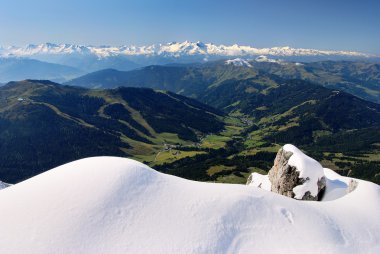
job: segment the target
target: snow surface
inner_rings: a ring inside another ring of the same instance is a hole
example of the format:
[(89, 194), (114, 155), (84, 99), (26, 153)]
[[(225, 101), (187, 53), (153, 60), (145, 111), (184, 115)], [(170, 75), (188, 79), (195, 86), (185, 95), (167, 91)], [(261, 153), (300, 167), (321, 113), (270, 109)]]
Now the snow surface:
[(94, 157), (73, 162), (54, 169), (0, 191), (0, 253), (155, 253), (380, 253), (380, 187), (372, 183), (358, 180), (358, 187), (352, 192), (340, 198), (327, 202), (299, 201), (251, 186), (195, 182), (156, 172), (143, 164), (129, 159), (110, 157)]
[(247, 184), (251, 186), (257, 187), (268, 191), (271, 191), (271, 183), (268, 175), (263, 175), (255, 172), (253, 173), (252, 173), (250, 177), (251, 177), (251, 181), (248, 183)]
[(310, 157), (306, 155), (296, 147), (290, 144), (287, 144), (283, 146), (284, 151), (285, 150), (293, 153), (288, 161), (288, 165), (296, 167), (296, 168), (299, 173), (299, 178), (302, 178), (306, 180), (302, 185), (299, 185), (293, 188), (293, 190), (296, 199), (302, 199), (306, 192), (310, 191), (310, 194), (315, 197), (318, 195), (318, 182), (324, 175), (324, 171), (320, 163)]
[(324, 173), (326, 177), (326, 188), (322, 201), (329, 201), (337, 199), (342, 197), (349, 193), (348, 187), (351, 180), (351, 178), (345, 177), (343, 177), (338, 174), (330, 169), (326, 168), (324, 168)]

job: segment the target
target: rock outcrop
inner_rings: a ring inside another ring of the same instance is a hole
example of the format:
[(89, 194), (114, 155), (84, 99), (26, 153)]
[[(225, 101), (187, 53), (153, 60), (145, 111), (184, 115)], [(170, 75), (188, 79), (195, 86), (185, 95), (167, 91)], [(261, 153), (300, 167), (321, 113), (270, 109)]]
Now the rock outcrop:
[(275, 159), (274, 164), (268, 174), (271, 185), (271, 191), (286, 196), (297, 199), (306, 200), (320, 200), (323, 194), (323, 192), (326, 186), (326, 181), (324, 175), (322, 166), (318, 162), (302, 153), (299, 149), (292, 145), (286, 145), (279, 150)]
[(293, 145), (288, 144), (281, 148), (278, 152), (275, 159), (274, 164), (266, 176), (254, 173), (248, 179), (247, 184), (268, 190), (292, 198), (302, 200), (321, 200), (326, 186), (326, 179), (324, 175), (324, 171), (320, 163), (309, 157)]

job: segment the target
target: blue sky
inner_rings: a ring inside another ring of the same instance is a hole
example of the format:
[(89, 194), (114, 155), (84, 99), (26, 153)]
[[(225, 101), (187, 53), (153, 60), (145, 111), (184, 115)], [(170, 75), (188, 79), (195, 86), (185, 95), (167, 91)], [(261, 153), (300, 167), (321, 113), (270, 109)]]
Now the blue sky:
[(177, 0), (90, 0), (0, 0), (0, 45), (20, 45), (45, 42), (103, 45), (114, 45), (133, 44), (137, 45), (184, 40), (210, 42), (218, 44), (241, 44), (262, 47), (285, 46), (324, 49), (355, 50), (380, 54), (380, 1), (374, 0), (233, 0), (189, 0), (185, 1)]

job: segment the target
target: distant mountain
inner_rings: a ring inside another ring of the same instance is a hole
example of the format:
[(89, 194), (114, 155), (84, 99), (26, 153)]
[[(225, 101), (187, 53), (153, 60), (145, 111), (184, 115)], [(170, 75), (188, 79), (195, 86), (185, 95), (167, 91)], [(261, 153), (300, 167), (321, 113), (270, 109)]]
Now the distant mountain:
[(196, 98), (200, 94), (206, 91), (208, 87), (219, 83), (229, 79), (239, 79), (253, 77), (258, 74), (256, 70), (239, 66), (229, 65), (214, 63), (197, 65), (153, 66), (149, 66), (135, 70), (126, 72), (122, 72), (111, 69), (104, 70), (88, 74), (65, 83), (65, 84), (90, 88), (113, 88), (121, 86), (132, 87), (151, 87), (149, 88), (168, 90), (177, 93)]
[(380, 103), (380, 64), (356, 61), (327, 61), (304, 63), (299, 63), (280, 61), (276, 61), (272, 59), (266, 59), (259, 61), (249, 61), (249, 64), (258, 71), (276, 75), (286, 79), (300, 79), (309, 81), (320, 84), (328, 88), (341, 90), (370, 101)]
[(308, 49), (285, 47), (261, 48), (257, 48), (249, 46), (236, 45), (216, 45), (211, 43), (193, 42), (186, 41), (179, 43), (175, 42), (163, 44), (157, 44), (146, 46), (88, 46), (68, 44), (58, 44), (46, 43), (38, 45), (28, 45), (24, 47), (0, 47), (0, 56), (13, 57), (26, 57), (48, 62), (62, 64), (81, 69), (88, 72), (111, 68), (122, 70), (129, 70), (140, 67), (150, 65), (160, 65), (174, 63), (185, 63), (204, 62), (222, 59), (231, 59), (236, 57), (245, 58), (255, 58), (259, 56), (265, 56), (279, 58), (287, 60), (300, 61), (335, 60), (358, 60), (375, 61), (380, 62), (380, 56), (352, 51), (337, 51)]
[(85, 73), (79, 69), (72, 67), (63, 65), (44, 62), (32, 59), (24, 58), (10, 58), (0, 58), (0, 81), (5, 83), (10, 81), (14, 81), (28, 79), (47, 79), (52, 80), (56, 82), (63, 82), (70, 79), (77, 77)]
[(0, 180), (13, 183), (33, 176), (49, 168), (80, 158), (99, 155), (127, 156), (139, 154), (141, 149), (146, 153), (156, 154), (163, 146), (167, 139), (177, 143), (196, 142), (200, 136), (221, 131), (224, 125), (222, 121), (220, 112), (196, 101), (178, 95), (140, 88), (122, 88), (113, 90), (91, 91), (86, 89), (64, 86), (48, 81), (29, 81), (12, 82), (0, 88), (0, 164)]
[(196, 98), (205, 93), (208, 88), (216, 86), (226, 80), (240, 80), (254, 77), (258, 75), (266, 76), (268, 80), (275, 79), (275, 77), (280, 77), (284, 79), (299, 79), (319, 84), (328, 88), (341, 90), (370, 101), (380, 103), (380, 64), (361, 62), (339, 61), (328, 61), (305, 63), (280, 61), (264, 57), (260, 57), (256, 60), (234, 59), (223, 61), (218, 61), (201, 64), (168, 66), (150, 66), (127, 72), (122, 72), (115, 70), (103, 70), (85, 75), (67, 82), (66, 84), (86, 87), (91, 88), (111, 88), (121, 86), (146, 87), (168, 90), (188, 96)]

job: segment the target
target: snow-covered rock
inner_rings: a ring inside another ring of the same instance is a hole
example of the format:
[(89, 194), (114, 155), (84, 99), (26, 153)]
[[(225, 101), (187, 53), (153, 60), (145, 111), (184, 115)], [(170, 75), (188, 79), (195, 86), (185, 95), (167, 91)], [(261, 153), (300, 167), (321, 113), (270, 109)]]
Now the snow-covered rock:
[[(255, 172), (250, 175), (246, 184), (252, 186), (284, 195), (290, 197), (296, 197), (294, 190), (299, 191), (298, 196), (303, 196), (308, 192), (312, 192), (317, 193), (321, 191), (323, 185), (325, 186), (323, 192), (320, 196), (321, 201), (329, 201), (341, 198), (356, 189), (359, 184), (357, 180), (350, 178), (341, 176), (332, 170), (327, 168), (323, 168), (318, 162), (302, 153), (299, 149), (292, 145), (286, 145), (278, 151), (274, 164), (268, 175), (259, 174)], [(296, 169), (297, 165), (302, 172), (303, 176), (310, 180), (304, 181), (297, 178), (301, 175)], [(273, 189), (272, 186), (277, 184), (281, 185)], [(276, 175), (270, 179), (270, 174)], [(302, 185), (297, 185), (296, 182), (303, 183)], [(282, 191), (277, 191), (279, 187)], [(276, 177), (280, 179), (272, 179)], [(274, 181), (272, 185), (271, 180)], [(322, 181), (319, 179), (325, 179)]]
[(326, 184), (323, 168), (319, 163), (305, 154), (293, 145), (287, 144), (281, 148), (278, 152), (274, 162), (274, 165), (268, 173), (271, 184), (271, 191), (286, 196), (302, 200), (318, 200), (320, 194), (323, 194)]
[[(129, 159), (109, 157), (96, 157), (76, 161), (56, 168), (25, 181), (0, 191), (0, 253), (39, 253), (209, 253), (380, 253), (380, 187), (372, 183), (358, 180), (358, 187), (350, 193), (329, 202), (302, 202), (251, 186), (195, 182), (156, 172), (143, 164)], [(348, 180), (332, 172), (325, 172), (326, 176), (334, 175), (330, 186), (335, 186), (335, 182), (344, 182)]]

